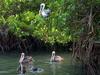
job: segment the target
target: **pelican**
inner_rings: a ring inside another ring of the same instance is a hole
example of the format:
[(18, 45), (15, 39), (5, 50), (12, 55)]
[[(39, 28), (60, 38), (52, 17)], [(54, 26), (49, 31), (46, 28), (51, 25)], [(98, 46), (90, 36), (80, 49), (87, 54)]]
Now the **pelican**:
[(25, 74), (27, 68), (31, 66), (32, 66), (33, 62), (32, 63), (33, 59), (32, 56), (25, 56), (25, 54), (23, 53), (21, 53), (21, 56), (19, 61), (20, 65), (17, 71), (22, 75)]
[(59, 62), (63, 60), (63, 58), (62, 57), (57, 55), (56, 57), (55, 52), (56, 51), (52, 51), (52, 55), (50, 61), (53, 62)]
[(40, 6), (39, 14), (43, 16), (44, 17), (48, 17), (51, 11), (50, 9), (45, 9), (45, 4), (43, 3), (41, 3)]

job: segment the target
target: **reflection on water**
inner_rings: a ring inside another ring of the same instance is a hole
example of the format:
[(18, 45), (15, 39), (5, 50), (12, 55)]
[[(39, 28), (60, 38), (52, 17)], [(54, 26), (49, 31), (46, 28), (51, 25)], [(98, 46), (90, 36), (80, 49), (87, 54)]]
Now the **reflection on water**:
[[(35, 54), (37, 55), (33, 55), (33, 58), (36, 60), (33, 65), (34, 67), (41, 68), (40, 70), (39, 68), (39, 73), (37, 72), (34, 73), (28, 72), (24, 75), (83, 75), (81, 71), (81, 68), (79, 64), (76, 64), (72, 65), (71, 61), (72, 57), (71, 59), (71, 54), (62, 54), (62, 56), (64, 59), (64, 61), (60, 63), (56, 62), (49, 62), (50, 56), (49, 54), (40, 54), (42, 55)], [(0, 56), (0, 75), (17, 75), (19, 74), (15, 71), (17, 70), (19, 57), (17, 56)], [(41, 70), (42, 68), (43, 70), (44, 71)]]
[(52, 75), (56, 75), (57, 71), (57, 69), (60, 69), (61, 67), (61, 63), (59, 62), (49, 62), (51, 63), (51, 67), (50, 65), (52, 71)]
[(56, 75), (56, 66), (55, 62), (52, 62), (51, 67), (51, 68), (53, 75)]
[(9, 73), (9, 71), (0, 71), (0, 73)]

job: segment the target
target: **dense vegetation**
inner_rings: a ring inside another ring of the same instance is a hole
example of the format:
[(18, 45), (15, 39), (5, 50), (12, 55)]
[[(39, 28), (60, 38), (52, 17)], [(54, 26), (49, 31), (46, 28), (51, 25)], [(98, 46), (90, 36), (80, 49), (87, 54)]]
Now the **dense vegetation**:
[[(23, 37), (25, 41), (25, 38), (26, 40), (28, 36), (34, 37), (38, 39), (47, 43), (53, 44), (57, 42), (58, 43), (67, 43), (71, 41), (77, 40), (82, 32), (84, 32), (84, 24), (82, 24), (86, 22), (88, 16), (89, 16), (90, 9), (92, 6), (93, 15), (93, 19), (92, 23), (95, 29), (96, 38), (94, 39), (100, 39), (100, 20), (99, 22), (100, 16), (100, 0), (47, 0), (49, 1), (43, 0), (0, 0), (0, 40), (0, 47), (2, 50), (3, 51), (4, 49), (9, 50), (11, 46), (15, 45), (17, 42), (17, 45), (20, 39), (22, 41)], [(39, 14), (39, 10), (41, 2), (46, 4), (46, 8), (50, 8), (52, 12), (48, 18), (44, 18), (40, 15)], [(28, 39), (30, 39), (29, 37)], [(27, 42), (29, 42), (28, 40)]]
[[(73, 2), (69, 1), (67, 7), (68, 8), (64, 7), (65, 2), (64, 4), (65, 1), (64, 0), (52, 1), (43, 1), (35, 0), (37, 1), (31, 0), (3, 0), (2, 3), (1, 8), (4, 8), (2, 9), (1, 10), (1, 25), (4, 24), (8, 25), (9, 29), (9, 31), (18, 36), (19, 37), (25, 36), (29, 36), (30, 35), (38, 38), (45, 41), (46, 42), (54, 43), (55, 39), (58, 42), (63, 42), (61, 43), (67, 42), (71, 40), (72, 40), (72, 35), (70, 33), (70, 29), (68, 28), (69, 22), (68, 20), (71, 19), (71, 15), (72, 13), (75, 9), (75, 5), (71, 4), (75, 1), (74, 0), (72, 1)], [(39, 11), (40, 5), (43, 2), (45, 2), (48, 9), (49, 8), (52, 10), (52, 14), (51, 12), (50, 17), (46, 18), (41, 17), (41, 15), (39, 15)], [(67, 8), (68, 10), (66, 10)]]

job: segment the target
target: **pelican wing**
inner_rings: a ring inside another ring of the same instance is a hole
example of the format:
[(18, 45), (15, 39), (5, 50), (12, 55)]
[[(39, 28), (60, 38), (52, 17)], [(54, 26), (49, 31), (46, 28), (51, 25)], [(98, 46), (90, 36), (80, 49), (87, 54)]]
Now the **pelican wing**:
[(50, 14), (51, 10), (50, 9), (46, 9), (44, 10), (46, 14)]

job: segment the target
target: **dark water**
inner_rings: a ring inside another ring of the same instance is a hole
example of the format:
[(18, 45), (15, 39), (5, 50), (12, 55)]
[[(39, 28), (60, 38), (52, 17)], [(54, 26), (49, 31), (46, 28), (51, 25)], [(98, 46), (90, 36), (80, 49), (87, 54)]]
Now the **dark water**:
[[(33, 66), (36, 67), (41, 68), (45, 71), (38, 73), (34, 73), (34, 74), (30, 72), (27, 72), (26, 75), (83, 75), (83, 72), (80, 64), (78, 63), (72, 63), (72, 59), (71, 54), (63, 53), (59, 53), (58, 55), (62, 56), (64, 59), (64, 61), (60, 63), (50, 63), (50, 61), (49, 63), (50, 55), (49, 53), (45, 53), (45, 54), (40, 53), (38, 54), (33, 54), (33, 57), (35, 61)], [(3, 56), (5, 55), (0, 55), (0, 75), (18, 75), (16, 71), (18, 66), (18, 63), (19, 55), (9, 55)]]

